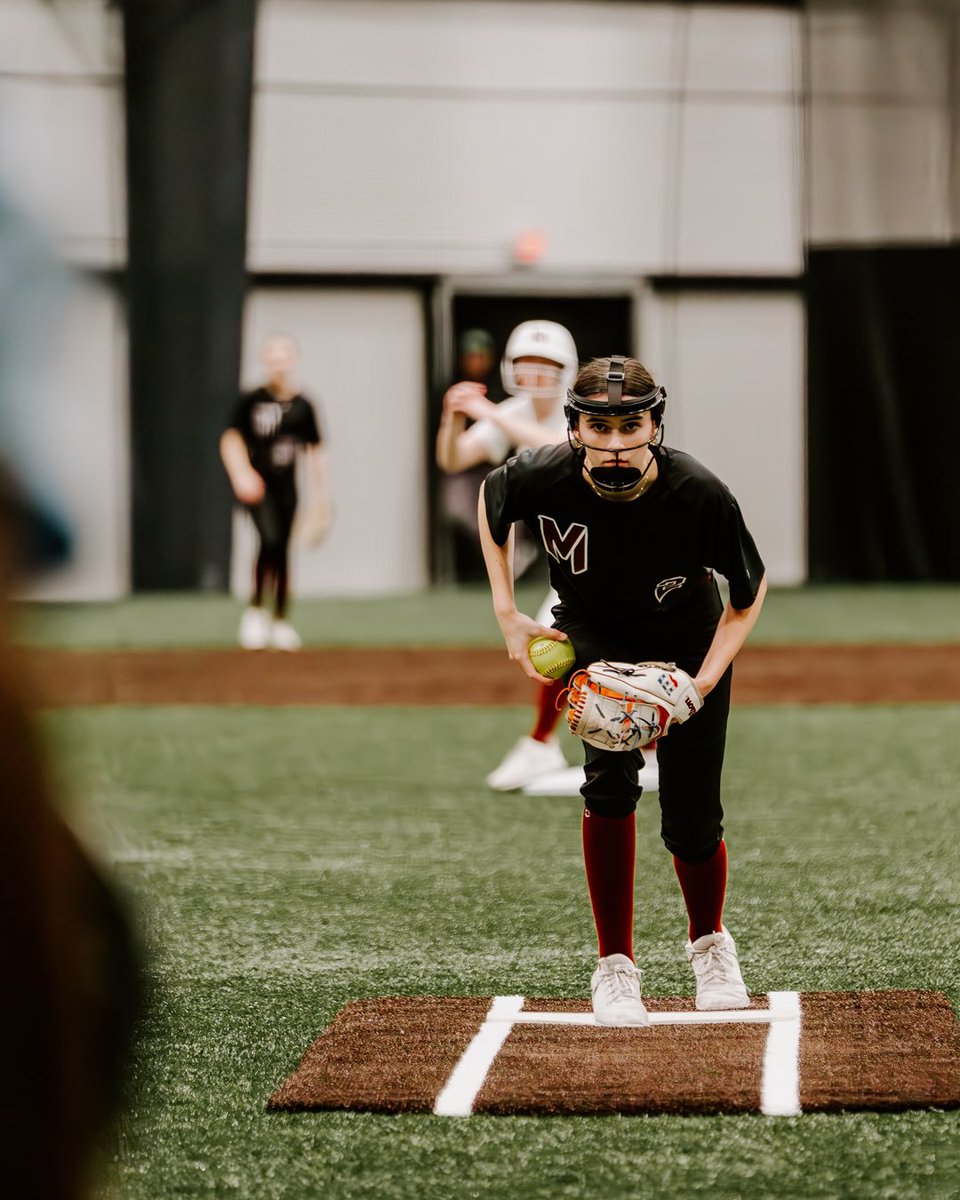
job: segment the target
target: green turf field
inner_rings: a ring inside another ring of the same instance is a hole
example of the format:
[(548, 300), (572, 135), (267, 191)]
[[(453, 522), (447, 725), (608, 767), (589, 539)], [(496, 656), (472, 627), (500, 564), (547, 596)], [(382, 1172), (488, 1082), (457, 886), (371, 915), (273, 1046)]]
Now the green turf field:
[[(834, 586), (771, 590), (751, 641), (756, 642), (936, 642), (960, 640), (960, 586), (871, 585), (859, 587)], [(308, 645), (500, 645), (500, 635), (493, 617), (487, 587), (476, 586), (394, 596), (295, 602), (291, 615)], [(185, 595), (137, 596), (115, 603), (30, 606), (24, 610), (21, 637), (31, 643), (71, 647), (148, 647), (232, 645), (243, 606), (225, 595)], [(546, 591), (544, 583), (521, 585), (517, 595), (523, 610), (535, 615)]]
[[(264, 1112), (265, 1100), (343, 1003), (354, 997), (402, 993), (586, 995), (595, 950), (579, 850), (579, 799), (500, 797), (478, 783), (527, 718), (526, 710), (142, 709), (68, 710), (44, 718), (76, 820), (110, 861), (142, 928), (155, 993), (131, 1075), (137, 1084), (106, 1179), (110, 1196), (131, 1200), (226, 1196), (249, 1198), (624, 1198), (947, 1198), (960, 1194), (960, 1113), (927, 1112), (764, 1118), (446, 1118)], [(732, 719), (726, 787), (732, 878), (726, 919), (739, 941), (745, 977), (752, 989), (946, 989), (957, 1007), (958, 706), (900, 708), (739, 708)], [(648, 994), (690, 992), (680, 897), (650, 802), (639, 813), (637, 945)]]

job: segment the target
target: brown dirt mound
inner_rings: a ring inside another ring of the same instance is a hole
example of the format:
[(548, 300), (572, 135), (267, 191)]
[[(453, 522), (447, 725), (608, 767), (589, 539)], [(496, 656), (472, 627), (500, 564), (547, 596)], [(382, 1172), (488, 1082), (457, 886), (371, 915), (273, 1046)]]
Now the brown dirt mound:
[[(767, 1023), (708, 1025), (657, 1025), (647, 1029), (602, 1029), (592, 1025), (515, 1025), (492, 1063), (471, 1111), (496, 1114), (705, 1113), (759, 1111)], [(799, 1059), (799, 1099), (803, 1111), (960, 1106), (960, 1028), (943, 993), (911, 991), (803, 994)], [(301, 1064), (269, 1100), (272, 1110), (341, 1109), (384, 1112), (429, 1111), (488, 1013), (490, 998), (405, 997), (355, 1001), (342, 1008), (327, 1031), (310, 1047)], [(587, 1001), (541, 1000), (526, 1002), (525, 1011), (589, 1012)], [(651, 1012), (691, 1010), (690, 998), (660, 998), (647, 1001)], [(765, 1007), (764, 997), (756, 997), (755, 1007)]]
[[(71, 651), (43, 649), (22, 650), (24, 667), (41, 706), (146, 704), (255, 705), (473, 705), (529, 703), (536, 687), (500, 649), (429, 648), (425, 649), (323, 649), (290, 654), (233, 650)], [(960, 701), (960, 644), (908, 646), (747, 646), (736, 661), (734, 701), (746, 704)]]

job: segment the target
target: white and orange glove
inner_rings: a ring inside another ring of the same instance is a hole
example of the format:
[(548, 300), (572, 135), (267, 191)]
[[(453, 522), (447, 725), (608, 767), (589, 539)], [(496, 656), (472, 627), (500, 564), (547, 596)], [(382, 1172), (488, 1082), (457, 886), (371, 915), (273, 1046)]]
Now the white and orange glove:
[(601, 749), (627, 751), (641, 748), (667, 734), (670, 728), (696, 714), (703, 705), (703, 698), (689, 675), (670, 663), (626, 663), (599, 661), (578, 672), (570, 679), (568, 723), (572, 732), (586, 742)]

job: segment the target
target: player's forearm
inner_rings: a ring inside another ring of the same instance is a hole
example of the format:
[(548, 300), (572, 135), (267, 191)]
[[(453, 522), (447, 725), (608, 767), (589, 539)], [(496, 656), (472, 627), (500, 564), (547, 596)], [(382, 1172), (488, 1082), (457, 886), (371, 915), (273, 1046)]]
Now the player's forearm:
[(481, 485), (478, 504), (478, 524), (481, 547), (490, 583), (494, 610), (498, 618), (510, 615), (516, 611), (513, 574), (513, 529), (503, 547), (493, 539), (487, 519), (484, 492), (485, 485)]
[(510, 440), (511, 445), (533, 448), (556, 443), (560, 438), (554, 433), (549, 431), (541, 424), (501, 412), (495, 408), (488, 418), (500, 427)]
[(228, 475), (232, 481), (252, 469), (248, 451), (240, 433), (234, 429), (228, 429), (221, 436), (219, 445), (221, 458)]
[(702, 694), (706, 695), (717, 683), (739, 652), (757, 621), (767, 590), (767, 583), (765, 575), (758, 589), (756, 599), (748, 609), (735, 609), (728, 604), (723, 613), (710, 646), (695, 680)]
[(454, 473), (461, 470), (458, 442), (465, 429), (465, 419), (462, 414), (450, 412), (444, 412), (439, 426), (436, 443), (436, 459), (438, 467), (446, 473)]
[(307, 452), (307, 475), (311, 501), (316, 504), (327, 503), (327, 471), (326, 454), (322, 447), (316, 446), (310, 446)]

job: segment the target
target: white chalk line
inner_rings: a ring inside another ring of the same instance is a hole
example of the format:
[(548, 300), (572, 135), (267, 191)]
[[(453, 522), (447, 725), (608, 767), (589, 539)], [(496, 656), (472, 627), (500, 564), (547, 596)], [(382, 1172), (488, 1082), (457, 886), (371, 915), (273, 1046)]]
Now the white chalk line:
[[(786, 1116), (799, 1114), (799, 1050), (801, 1015), (799, 994), (795, 992), (771, 992), (768, 1009), (649, 1013), (651, 1026), (731, 1024), (765, 1024), (769, 1026), (764, 1052), (760, 1110), (766, 1115)], [(468, 1116), (498, 1053), (516, 1024), (591, 1026), (599, 1028), (591, 1012), (523, 1012), (523, 996), (499, 996), (494, 998), (483, 1023), (452, 1072), (434, 1105), (434, 1115)]]
[(795, 1116), (801, 1114), (799, 1068), (799, 1054), (801, 1030), (801, 1007), (799, 994), (795, 992), (770, 992), (768, 996), (771, 1011), (786, 1019), (770, 1025), (765, 1045), (761, 1089), (761, 1113), (770, 1116)]
[(457, 1064), (437, 1098), (433, 1109), (434, 1115), (451, 1116), (467, 1116), (471, 1114), (474, 1102), (499, 1051), (509, 1035), (513, 1024), (512, 1017), (519, 1013), (524, 1001), (524, 996), (499, 996), (494, 998), (485, 1020)]
[[(789, 1014), (772, 1013), (768, 1010), (738, 1010), (649, 1012), (650, 1026), (683, 1025), (702, 1025), (732, 1023), (765, 1023), (793, 1019)], [(510, 1016), (488, 1015), (487, 1022), (509, 1021), (515, 1024), (544, 1024), (606, 1027), (599, 1026), (592, 1012), (521, 1012)]]

